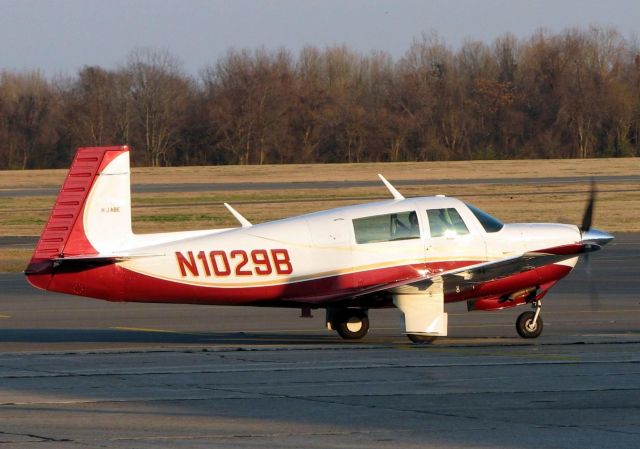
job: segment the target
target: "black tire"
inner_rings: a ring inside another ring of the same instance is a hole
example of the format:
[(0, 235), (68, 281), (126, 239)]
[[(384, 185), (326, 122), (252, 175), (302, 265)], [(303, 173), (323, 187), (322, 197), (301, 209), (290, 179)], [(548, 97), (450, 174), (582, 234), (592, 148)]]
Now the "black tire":
[(433, 336), (416, 334), (407, 334), (407, 337), (415, 344), (422, 344), (424, 345), (433, 343), (437, 338), (437, 336)]
[(535, 316), (535, 312), (530, 311), (520, 314), (516, 321), (516, 329), (518, 334), (523, 338), (536, 338), (542, 334), (543, 328), (543, 321), (541, 316), (539, 314), (538, 317), (537, 322), (533, 323), (533, 320)]
[(369, 327), (369, 320), (365, 311), (358, 309), (346, 309), (346, 310), (339, 312), (334, 320), (333, 325), (334, 328), (341, 337), (346, 340), (355, 340), (363, 338), (368, 333)]

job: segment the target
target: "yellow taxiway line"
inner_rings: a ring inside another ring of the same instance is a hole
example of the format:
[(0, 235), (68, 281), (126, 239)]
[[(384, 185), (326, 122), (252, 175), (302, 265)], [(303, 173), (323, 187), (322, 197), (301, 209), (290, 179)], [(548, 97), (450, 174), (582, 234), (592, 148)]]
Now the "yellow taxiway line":
[(0, 314), (0, 319), (7, 318), (11, 318), (11, 316), (10, 315)]
[(176, 331), (157, 329), (148, 328), (126, 327), (111, 327), (109, 328), (115, 330), (132, 331), (145, 332), (166, 333), (181, 333)]
[(173, 334), (180, 335), (184, 335), (202, 337), (207, 336), (204, 334), (192, 333), (168, 330), (148, 328), (126, 327), (110, 327), (110, 329), (124, 331), (140, 332), (157, 333)]

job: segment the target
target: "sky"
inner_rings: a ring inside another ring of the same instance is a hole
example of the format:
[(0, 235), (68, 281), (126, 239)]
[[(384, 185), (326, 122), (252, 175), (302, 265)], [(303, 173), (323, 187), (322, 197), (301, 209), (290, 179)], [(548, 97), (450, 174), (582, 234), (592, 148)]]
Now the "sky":
[(46, 76), (71, 75), (84, 65), (97, 65), (107, 68), (114, 68), (125, 62), (127, 54), (134, 49), (148, 47), (167, 50), (179, 58), (186, 72), (194, 75), (226, 53), (229, 48), (286, 48), (295, 53), (306, 45), (320, 47), (345, 44), (362, 53), (380, 49), (398, 59), (407, 51), (413, 40), (425, 33), (436, 33), (455, 49), (470, 38), (488, 43), (508, 32), (520, 37), (528, 37), (541, 27), (555, 33), (570, 27), (615, 26), (625, 37), (640, 36), (640, 0), (333, 0), (0, 0), (0, 70), (41, 70)]

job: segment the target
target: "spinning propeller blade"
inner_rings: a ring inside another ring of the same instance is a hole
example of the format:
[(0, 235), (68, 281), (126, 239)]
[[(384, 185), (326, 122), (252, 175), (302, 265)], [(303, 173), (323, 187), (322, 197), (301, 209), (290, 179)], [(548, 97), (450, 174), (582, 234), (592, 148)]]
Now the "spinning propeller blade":
[[(612, 237), (605, 233), (595, 230), (591, 231), (594, 208), (597, 192), (596, 184), (593, 176), (591, 179), (591, 186), (589, 198), (584, 212), (580, 228), (583, 241), (590, 239), (593, 239), (599, 243), (598, 238), (602, 239), (603, 245), (611, 239), (607, 240), (608, 237)], [(588, 252), (584, 258), (584, 266), (589, 292), (589, 296), (592, 310), (598, 310), (600, 306), (599, 296), (597, 288), (592, 279), (591, 261)]]
[(585, 211), (583, 215), (581, 229), (583, 231), (589, 231), (591, 227), (592, 223), (594, 206), (595, 201), (597, 192), (596, 185), (594, 178), (592, 176), (591, 181), (591, 186), (590, 195)]

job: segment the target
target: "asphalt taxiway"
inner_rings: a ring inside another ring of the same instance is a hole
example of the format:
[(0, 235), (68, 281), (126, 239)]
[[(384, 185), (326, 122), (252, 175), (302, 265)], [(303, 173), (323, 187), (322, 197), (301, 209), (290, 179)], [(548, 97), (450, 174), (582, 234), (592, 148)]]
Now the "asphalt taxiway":
[(450, 335), (429, 346), (413, 346), (401, 334), (397, 310), (371, 311), (371, 334), (360, 342), (346, 342), (323, 329), (323, 312), (314, 311), (314, 318), (299, 318), (298, 310), (142, 304), (118, 304), (35, 291), (17, 274), (0, 275), (0, 447), (41, 448), (111, 447), (115, 448), (282, 447), (444, 448), (463, 447), (544, 448), (637, 448), (640, 440), (640, 234), (620, 234), (613, 243), (591, 257), (591, 288), (583, 265), (553, 289), (544, 302), (545, 330), (541, 338), (529, 342), (516, 337), (513, 320), (524, 309), (467, 313), (462, 303), (449, 306)]
[[(173, 183), (165, 184), (155, 183), (131, 185), (132, 193), (166, 193), (205, 192), (235, 192), (243, 190), (262, 190), (340, 189), (374, 187), (381, 185), (378, 179), (364, 181), (356, 180), (323, 181), (285, 182), (248, 182), (192, 183)], [(510, 178), (482, 178), (450, 179), (414, 179), (394, 180), (393, 184), (398, 187), (419, 185), (425, 187), (447, 185), (506, 185), (585, 184), (585, 176), (563, 176), (561, 177)], [(50, 186), (48, 187), (4, 189), (0, 189), (0, 197), (54, 196), (58, 194), (60, 186)], [(619, 184), (637, 184), (640, 180), (640, 175), (602, 175), (591, 177), (598, 185), (614, 183)]]

